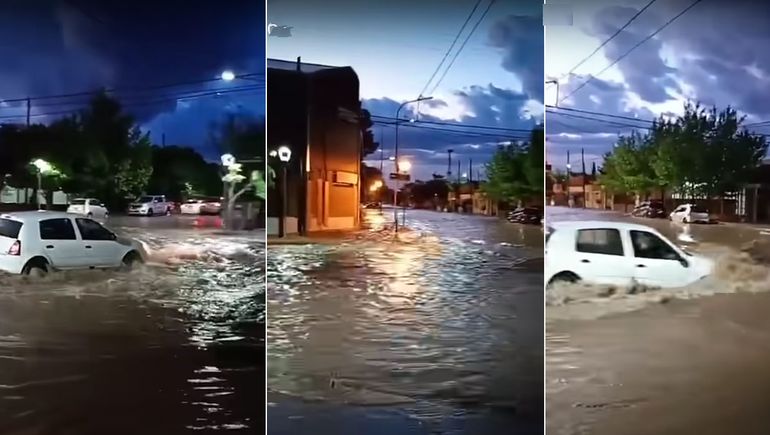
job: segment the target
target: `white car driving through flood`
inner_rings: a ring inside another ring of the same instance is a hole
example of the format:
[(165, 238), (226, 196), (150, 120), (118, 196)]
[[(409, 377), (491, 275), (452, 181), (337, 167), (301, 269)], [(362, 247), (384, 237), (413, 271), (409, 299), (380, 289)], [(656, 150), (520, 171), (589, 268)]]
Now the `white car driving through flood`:
[(630, 287), (637, 285), (658, 288), (671, 288), (685, 286), (704, 278), (712, 273), (714, 262), (707, 258), (692, 254), (680, 248), (654, 229), (646, 226), (620, 222), (594, 221), (567, 221), (548, 224), (546, 240), (546, 281), (549, 286), (556, 282), (583, 282), (591, 284)]
[(77, 214), (92, 218), (107, 219), (109, 215), (107, 208), (99, 200), (92, 198), (77, 198), (72, 200), (67, 209), (67, 213)]
[(29, 211), (14, 213), (0, 214), (0, 270), (12, 274), (32, 274), (39, 275), (56, 270), (132, 267), (143, 260), (141, 245), (134, 241), (121, 238), (97, 222), (81, 215), (60, 212), (42, 211)]

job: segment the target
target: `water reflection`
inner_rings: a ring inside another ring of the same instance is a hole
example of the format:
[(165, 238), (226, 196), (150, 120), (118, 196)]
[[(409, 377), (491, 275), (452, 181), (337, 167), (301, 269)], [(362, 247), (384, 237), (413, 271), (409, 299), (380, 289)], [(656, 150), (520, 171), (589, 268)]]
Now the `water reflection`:
[(492, 408), (507, 411), (510, 429), (529, 419), (542, 420), (542, 257), (543, 234), (540, 227), (522, 227), (495, 219), (409, 210), (406, 223), (411, 228), (396, 238), (388, 230), (387, 218), (370, 227), (370, 231), (333, 245), (271, 246), (268, 257), (269, 290), (268, 371), (270, 389), (276, 393), (332, 403), (396, 406), (423, 421), (440, 421), (454, 415)]
[(131, 273), (93, 271), (58, 273), (36, 280), (25, 277), (0, 276), (0, 433), (181, 433), (196, 429), (205, 433), (262, 427), (264, 392), (264, 280), (264, 246), (246, 238), (220, 236), (202, 237), (186, 232), (158, 234), (135, 228), (119, 228), (120, 233), (142, 239), (151, 252), (153, 265)]

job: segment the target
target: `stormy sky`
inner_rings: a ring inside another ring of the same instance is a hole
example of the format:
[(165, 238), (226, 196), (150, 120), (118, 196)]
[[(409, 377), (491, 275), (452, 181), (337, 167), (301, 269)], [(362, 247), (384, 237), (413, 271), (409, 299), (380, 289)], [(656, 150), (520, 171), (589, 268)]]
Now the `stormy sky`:
[[(572, 2), (572, 26), (547, 26), (545, 72), (548, 79), (560, 79), (560, 107), (617, 115), (609, 117), (564, 110), (559, 114), (546, 112), (548, 160), (557, 168), (565, 171), (567, 150), (571, 150), (573, 170), (579, 170), (580, 149), (585, 148), (587, 167), (593, 162), (601, 163), (603, 154), (610, 149), (619, 134), (627, 133), (635, 126), (644, 127), (656, 116), (681, 113), (683, 105), (687, 100), (721, 108), (730, 105), (747, 116), (746, 125), (770, 119), (770, 90), (770, 6), (762, 3), (701, 1), (601, 75), (595, 75), (692, 4), (692, 0), (655, 1), (629, 25), (592, 57), (568, 75), (575, 66), (618, 30), (650, 1), (598, 0), (577, 0)], [(556, 101), (556, 86), (548, 85), (545, 91), (545, 104), (554, 105)], [(761, 133), (770, 133), (770, 125), (750, 127)], [(592, 80), (581, 89), (576, 89), (592, 75)]]
[[(25, 123), (26, 103), (13, 100), (32, 97), (32, 122), (46, 123), (82, 108), (89, 96), (49, 98), (56, 95), (86, 92), (101, 88), (113, 89), (143, 128), (150, 131), (155, 142), (160, 144), (162, 133), (166, 135), (166, 143), (193, 146), (210, 158), (216, 158), (214, 150), (207, 146), (209, 125), (234, 112), (250, 117), (264, 117), (264, 46), (265, 4), (251, 0), (124, 1), (74, 0), (2, 0), (0, 7), (0, 123)], [(218, 79), (225, 68), (249, 78), (224, 82)]]
[[(453, 149), (453, 178), (457, 173), (456, 160), (462, 160), (462, 172), (468, 172), (469, 159), (473, 160), (475, 178), (499, 143), (526, 138), (530, 129), (543, 117), (543, 48), (542, 1), (497, 1), (487, 10), (491, 0), (480, 0), (464, 31), (439, 72), (422, 94), (435, 98), (419, 105), (413, 104), (401, 112), (401, 118), (415, 118), (419, 121), (399, 129), (399, 154), (412, 161), (414, 178), (426, 180), (434, 173), (447, 174), (447, 149)], [(393, 154), (395, 134), (391, 122), (400, 103), (418, 97), (476, 4), (477, 0), (447, 1), (443, 0), (367, 2), (348, 0), (313, 1), (309, 0), (268, 0), (268, 23), (291, 27), (291, 37), (268, 37), (267, 55), (271, 58), (293, 60), (301, 56), (303, 61), (338, 66), (352, 66), (359, 76), (362, 105), (375, 115), (375, 140), (382, 140), (385, 158)], [(379, 152), (369, 157), (369, 165), (378, 166), (380, 156)], [(452, 60), (469, 34), (469, 39), (453, 64)], [(384, 172), (390, 172), (393, 166), (385, 161)], [(453, 65), (444, 76), (444, 70), (449, 64)]]

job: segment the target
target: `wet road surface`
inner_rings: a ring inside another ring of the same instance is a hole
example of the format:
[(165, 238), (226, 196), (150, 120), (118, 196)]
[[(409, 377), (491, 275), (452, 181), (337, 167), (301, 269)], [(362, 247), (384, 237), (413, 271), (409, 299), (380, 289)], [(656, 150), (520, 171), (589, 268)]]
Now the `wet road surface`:
[(486, 217), (410, 210), (407, 216), (408, 231), (395, 240), (387, 224), (393, 215), (369, 213), (370, 229), (333, 245), (271, 246), (268, 253), (268, 340), (269, 434), (304, 433), (311, 427), (314, 434), (363, 433), (527, 434), (542, 433), (543, 397), (542, 341), (543, 337), (542, 253), (543, 233), (539, 226), (521, 226)]
[(257, 233), (224, 235), (216, 232), (195, 230), (178, 217), (159, 217), (146, 224), (139, 218), (111, 218), (108, 224), (120, 234), (134, 237), (145, 243), (152, 263), (134, 272), (92, 271), (57, 273), (40, 280), (0, 275), (0, 434), (109, 434), (258, 433), (264, 426), (264, 241)]
[(666, 298), (656, 298), (654, 293), (597, 297), (579, 285), (562, 289), (580, 295), (572, 303), (562, 304), (549, 299), (546, 341), (547, 375), (547, 429), (549, 434), (682, 434), (770, 434), (770, 419), (766, 411), (770, 405), (766, 386), (770, 384), (770, 316), (770, 284), (768, 263), (756, 259), (767, 253), (769, 243), (762, 227), (730, 224), (689, 226), (672, 223), (666, 220), (636, 219), (614, 213), (548, 208), (548, 220), (627, 220), (655, 227), (675, 242), (719, 261), (716, 275), (705, 282), (669, 291)]

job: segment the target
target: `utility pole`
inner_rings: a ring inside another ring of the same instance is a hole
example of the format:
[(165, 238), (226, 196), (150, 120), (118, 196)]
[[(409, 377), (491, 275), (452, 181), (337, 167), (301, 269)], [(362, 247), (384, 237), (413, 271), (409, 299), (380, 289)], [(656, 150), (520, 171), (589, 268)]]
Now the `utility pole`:
[(26, 100), (27, 109), (26, 116), (26, 126), (28, 127), (30, 126), (31, 110), (31, 99), (28, 97)]
[(461, 162), (459, 159), (457, 162), (457, 176), (458, 184), (460, 184), (462, 182), (461, 177)]
[(586, 208), (587, 197), (586, 196), (586, 172), (585, 163), (584, 152), (584, 148), (581, 148), (582, 173), (582, 179), (583, 201), (583, 208)]
[(468, 171), (469, 177), (469, 182), (473, 183), (473, 168), (472, 159), (469, 159), (469, 167)]
[(447, 151), (448, 155), (448, 162), (447, 177), (447, 181), (450, 181), (451, 176), (452, 172), (451, 170), (452, 164), (452, 157), (451, 159), (452, 153), (455, 151), (452, 149), (450, 149)]

